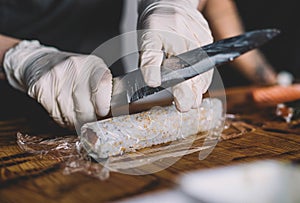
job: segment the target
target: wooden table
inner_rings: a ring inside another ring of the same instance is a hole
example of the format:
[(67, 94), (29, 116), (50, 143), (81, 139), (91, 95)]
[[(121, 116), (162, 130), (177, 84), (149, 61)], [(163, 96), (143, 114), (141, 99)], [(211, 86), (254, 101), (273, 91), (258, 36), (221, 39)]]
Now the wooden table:
[[(16, 144), (16, 133), (19, 131), (31, 132), (33, 134), (39, 134), (39, 131), (31, 128), (26, 118), (22, 118), (0, 121), (0, 202), (103, 202), (119, 200), (168, 188), (172, 188), (175, 184), (175, 179), (181, 174), (191, 170), (212, 168), (242, 163), (246, 163), (258, 160), (271, 159), (298, 162), (300, 159), (300, 130), (297, 125), (289, 126), (281, 119), (276, 117), (273, 107), (268, 108), (254, 106), (247, 97), (247, 93), (252, 89), (248, 87), (235, 88), (227, 89), (227, 99), (228, 109), (227, 113), (239, 114), (243, 117), (245, 122), (256, 127), (255, 131), (243, 135), (237, 138), (219, 142), (211, 154), (205, 160), (199, 161), (197, 152), (183, 157), (172, 166), (162, 171), (153, 174), (141, 176), (134, 176), (117, 173), (112, 173), (108, 180), (102, 181), (85, 175), (80, 173), (76, 173), (69, 175), (63, 175), (61, 165), (58, 161), (52, 160), (42, 159), (38, 156), (22, 151)], [(54, 134), (56, 131), (51, 128), (47, 134)]]

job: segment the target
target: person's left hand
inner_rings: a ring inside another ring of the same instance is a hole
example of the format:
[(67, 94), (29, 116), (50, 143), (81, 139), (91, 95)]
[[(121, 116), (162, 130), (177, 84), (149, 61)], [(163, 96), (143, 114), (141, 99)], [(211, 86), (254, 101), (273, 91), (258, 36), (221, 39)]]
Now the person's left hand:
[[(148, 86), (156, 87), (161, 85), (161, 74), (160, 69), (165, 53), (167, 57), (173, 55), (177, 55), (195, 48), (203, 46), (213, 42), (213, 38), (207, 22), (202, 15), (197, 9), (198, 4), (198, 0), (169, 0), (151, 1), (145, 1), (140, 2), (139, 8), (142, 10), (139, 17), (138, 27), (141, 31), (139, 38), (139, 47), (141, 52), (140, 57), (140, 67), (145, 81)], [(183, 112), (193, 108), (198, 108), (202, 101), (202, 96), (208, 89), (212, 80), (213, 70), (211, 70), (173, 87), (173, 93), (174, 99), (177, 109)]]
[(64, 52), (55, 48), (43, 45), (37, 40), (30, 41), (22, 40), (18, 45), (10, 49), (6, 52), (3, 64), (7, 79), (13, 87), (26, 93), (42, 105), (56, 123), (63, 127), (71, 129), (76, 129), (78, 133), (83, 123), (95, 121), (98, 117), (102, 118), (108, 115), (110, 110), (110, 105), (112, 90), (112, 75), (104, 61), (100, 57), (93, 55), (88, 55)]

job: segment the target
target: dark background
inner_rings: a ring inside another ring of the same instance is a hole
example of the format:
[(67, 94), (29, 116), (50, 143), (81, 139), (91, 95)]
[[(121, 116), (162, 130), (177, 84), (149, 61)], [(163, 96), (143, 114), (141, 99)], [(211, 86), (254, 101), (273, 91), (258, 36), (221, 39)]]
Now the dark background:
[[(296, 78), (300, 78), (300, 58), (299, 60), (300, 52), (300, 43), (299, 39), (300, 35), (300, 24), (299, 22), (300, 18), (299, 7), (296, 0), (281, 1), (279, 0), (253, 0), (249, 1), (241, 0), (239, 1), (235, 1), (236, 3), (246, 31), (268, 28), (276, 28), (281, 30), (281, 34), (270, 42), (261, 47), (260, 49), (264, 54), (270, 63), (275, 69), (277, 71), (285, 70), (291, 72)], [(222, 76), (225, 87), (252, 84), (236, 70), (230, 66), (226, 66), (219, 69), (220, 73)]]

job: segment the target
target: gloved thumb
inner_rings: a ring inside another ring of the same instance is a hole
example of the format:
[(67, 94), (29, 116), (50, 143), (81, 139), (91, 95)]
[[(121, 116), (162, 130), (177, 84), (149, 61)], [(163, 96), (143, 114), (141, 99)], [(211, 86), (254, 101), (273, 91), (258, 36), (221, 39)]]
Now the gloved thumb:
[(140, 46), (140, 67), (146, 84), (151, 87), (157, 87), (161, 85), (161, 66), (164, 56), (164, 54), (162, 50), (162, 43), (160, 38), (158, 34), (154, 32), (150, 31), (148, 31), (141, 36), (140, 41), (141, 39)]

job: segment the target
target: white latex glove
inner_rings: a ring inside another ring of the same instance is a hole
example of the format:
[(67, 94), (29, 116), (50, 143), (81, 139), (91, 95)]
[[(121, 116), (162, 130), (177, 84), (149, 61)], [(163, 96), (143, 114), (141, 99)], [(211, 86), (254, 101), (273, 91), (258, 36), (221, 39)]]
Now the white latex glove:
[[(156, 87), (161, 85), (161, 78), (160, 67), (164, 57), (164, 53), (168, 57), (172, 55), (177, 55), (192, 49), (212, 43), (213, 39), (210, 29), (207, 22), (197, 8), (199, 1), (197, 0), (141, 0), (139, 3), (139, 14), (140, 12), (138, 26), (142, 33), (139, 37), (139, 44), (141, 52), (140, 57), (140, 67), (146, 84), (152, 87)], [(213, 70), (212, 70), (193, 78), (173, 87), (173, 94), (177, 109), (184, 112), (190, 109), (199, 107), (202, 101), (202, 96), (208, 89), (211, 83), (213, 74)]]
[(12, 86), (22, 91), (26, 91), (30, 96), (38, 101), (48, 112), (55, 121), (62, 126), (73, 129), (79, 127), (84, 123), (96, 120), (97, 115), (101, 117), (105, 116), (109, 113), (112, 87), (112, 75), (102, 59), (96, 56), (88, 55), (80, 55), (62, 52), (54, 48), (43, 46), (37, 41), (24, 41), (20, 42), (17, 46), (7, 51), (4, 60), (4, 67), (8, 80)]

